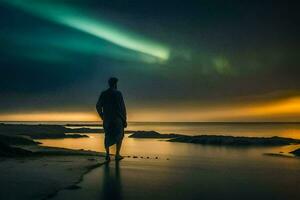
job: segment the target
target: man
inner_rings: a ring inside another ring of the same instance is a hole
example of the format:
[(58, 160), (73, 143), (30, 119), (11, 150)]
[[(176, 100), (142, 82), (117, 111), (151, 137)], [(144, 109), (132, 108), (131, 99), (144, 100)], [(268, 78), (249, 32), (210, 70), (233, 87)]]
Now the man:
[(120, 155), (120, 151), (124, 134), (124, 130), (127, 126), (126, 114), (126, 110), (125, 105), (121, 92), (117, 90), (117, 86), (118, 78), (113, 77), (108, 80), (109, 88), (102, 92), (97, 103), (96, 108), (98, 113), (103, 121), (103, 126), (105, 134), (105, 139), (104, 143), (106, 152), (106, 160), (110, 162), (109, 147), (116, 144), (116, 154), (115, 158), (117, 162), (118, 161), (124, 158)]

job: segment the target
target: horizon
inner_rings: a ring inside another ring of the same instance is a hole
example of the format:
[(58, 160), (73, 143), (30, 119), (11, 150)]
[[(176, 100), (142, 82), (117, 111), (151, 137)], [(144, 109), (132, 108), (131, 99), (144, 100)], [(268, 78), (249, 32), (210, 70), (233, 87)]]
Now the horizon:
[[(235, 124), (233, 123), (242, 124), (252, 124), (250, 123), (257, 124), (261, 124), (268, 123), (273, 124), (271, 123), (277, 124), (275, 123), (282, 124), (296, 124), (300, 123), (300, 121), (128, 121), (128, 123), (205, 123), (203, 124), (208, 123), (229, 123)], [(46, 122), (55, 123), (78, 123), (102, 123), (102, 121), (0, 121), (0, 123), (11, 123), (18, 122), (31, 123), (35, 122), (40, 123), (48, 123)]]

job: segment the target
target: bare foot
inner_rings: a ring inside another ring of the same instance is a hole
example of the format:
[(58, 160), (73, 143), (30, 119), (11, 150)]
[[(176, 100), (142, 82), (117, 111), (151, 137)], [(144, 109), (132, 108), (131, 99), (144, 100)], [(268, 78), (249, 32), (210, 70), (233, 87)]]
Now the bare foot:
[(105, 157), (105, 160), (109, 162), (110, 161), (110, 157), (108, 153)]
[(115, 158), (116, 162), (117, 161), (124, 159), (124, 157), (120, 155), (116, 155)]

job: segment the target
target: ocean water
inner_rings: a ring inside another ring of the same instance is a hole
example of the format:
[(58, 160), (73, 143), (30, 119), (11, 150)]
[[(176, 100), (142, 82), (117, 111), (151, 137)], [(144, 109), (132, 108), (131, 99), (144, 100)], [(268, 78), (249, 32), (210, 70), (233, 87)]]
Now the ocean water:
[[(128, 157), (118, 163), (113, 161), (109, 164), (95, 169), (84, 176), (83, 181), (78, 185), (82, 188), (78, 190), (62, 190), (54, 199), (126, 199), (156, 199), (160, 200), (171, 199), (251, 199), (278, 200), (286, 199), (296, 200), (300, 199), (299, 187), (300, 183), (300, 158), (268, 156), (264, 153), (277, 153), (282, 152), (287, 153), (300, 147), (300, 145), (291, 145), (276, 147), (236, 147), (214, 146), (194, 144), (174, 143), (156, 139), (139, 139), (129, 138), (126, 133), (122, 149), (122, 154)], [(194, 135), (203, 134), (215, 134), (245, 136), (279, 136), (299, 138), (300, 124), (228, 124), (220, 123), (216, 124), (190, 123), (130, 123), (127, 130), (153, 130), (164, 133), (178, 133)], [(99, 151), (104, 151), (103, 141), (104, 134), (88, 134), (90, 138), (46, 140), (38, 140), (46, 146), (51, 146)], [(116, 149), (112, 148), (112, 153)]]
[(278, 136), (296, 138), (300, 138), (300, 123), (202, 123), (192, 122), (188, 123), (184, 122), (161, 122), (163, 123), (155, 122), (157, 123), (149, 122), (147, 123), (139, 122), (129, 123), (128, 130), (152, 130), (157, 131), (161, 133), (177, 133), (189, 135), (201, 135), (205, 134), (210, 135), (221, 135), (244, 136), (250, 136), (265, 137)]
[[(209, 123), (201, 122), (129, 122), (126, 130), (129, 131), (145, 130), (146, 131), (156, 131), (162, 133), (176, 133), (190, 135), (201, 135), (205, 134), (210, 135), (223, 135), (242, 136), (265, 137), (270, 137), (275, 136), (295, 138), (300, 139), (300, 123), (225, 123), (219, 123), (213, 122)], [(70, 128), (78, 128), (82, 127), (91, 128), (100, 128), (102, 127), (100, 122), (69, 122), (5, 122), (3, 123), (24, 124), (53, 124), (66, 125)]]
[[(279, 136), (284, 137), (296, 138), (300, 139), (300, 123), (214, 123), (192, 122), (129, 122), (126, 131), (136, 131), (140, 130), (149, 131), (156, 131), (162, 133), (176, 133), (188, 135), (201, 135), (205, 134), (210, 135), (223, 135), (242, 136), (265, 137)], [(82, 127), (91, 128), (102, 128), (101, 123), (99, 122), (10, 122), (13, 123), (38, 124), (52, 124), (69, 125), (66, 127), (73, 128), (78, 128)]]
[[(176, 133), (190, 135), (226, 135), (239, 136), (262, 137), (270, 137), (275, 136), (295, 138), (300, 139), (300, 124), (296, 123), (177, 123), (168, 123), (130, 122), (126, 130), (131, 131), (144, 130), (148, 131), (153, 130), (162, 133)], [(151, 154), (156, 155), (166, 155), (174, 151), (173, 147), (174, 143), (164, 141), (155, 139), (140, 139), (128, 138), (129, 134), (125, 134), (125, 137), (123, 147), (123, 153), (130, 155), (134, 154), (145, 155)], [(41, 140), (43, 145), (61, 147), (75, 149), (83, 149), (103, 152), (105, 150), (103, 144), (104, 138), (104, 134), (86, 134), (90, 138), (66, 139), (57, 139), (53, 140), (51, 139)], [(83, 127), (92, 128), (102, 128), (99, 122), (72, 122), (64, 122), (63, 124), (70, 128), (79, 128)], [(290, 145), (281, 147), (265, 148), (274, 152), (284, 152), (286, 153), (294, 150), (297, 145)], [(177, 156), (180, 152), (179, 148), (176, 152)], [(188, 148), (193, 145), (187, 144)], [(180, 144), (175, 143), (175, 147)], [(249, 148), (253, 150), (258, 148)], [(185, 154), (184, 149), (182, 154)], [(261, 147), (257, 149), (263, 149)]]

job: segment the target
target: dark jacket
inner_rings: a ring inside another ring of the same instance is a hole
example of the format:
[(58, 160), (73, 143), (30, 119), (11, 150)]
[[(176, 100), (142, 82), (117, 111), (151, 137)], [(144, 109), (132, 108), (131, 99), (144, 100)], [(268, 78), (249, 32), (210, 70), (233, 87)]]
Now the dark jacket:
[(126, 124), (126, 109), (123, 97), (120, 91), (110, 88), (102, 92), (97, 103), (96, 108), (98, 113), (102, 119), (104, 123), (109, 123), (110, 121), (114, 121), (120, 119), (121, 119), (124, 125)]

